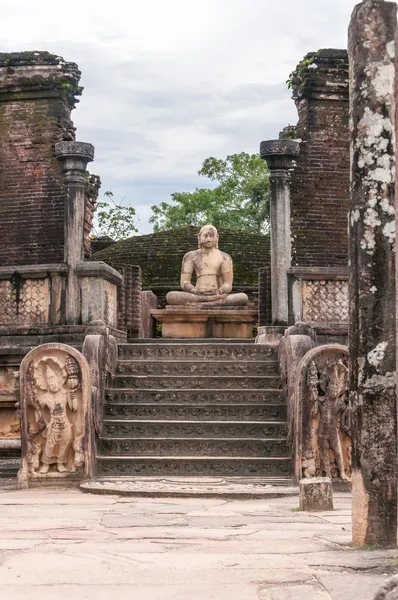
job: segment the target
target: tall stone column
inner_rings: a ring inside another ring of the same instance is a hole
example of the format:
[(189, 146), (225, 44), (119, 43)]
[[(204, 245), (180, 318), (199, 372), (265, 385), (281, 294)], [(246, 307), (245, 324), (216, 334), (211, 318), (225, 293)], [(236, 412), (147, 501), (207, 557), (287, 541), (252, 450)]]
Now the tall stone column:
[(295, 165), (295, 159), (299, 154), (299, 142), (292, 140), (271, 140), (262, 142), (260, 146), (260, 155), (267, 163), (270, 170), (271, 195), (270, 204), (271, 250), (271, 287), (272, 309), (272, 323), (276, 325), (288, 325), (288, 290), (287, 271), (291, 265), (290, 205), (290, 185), (291, 173)]
[(86, 168), (88, 163), (94, 159), (94, 148), (92, 144), (80, 142), (57, 142), (55, 146), (55, 153), (62, 164), (66, 190), (65, 213), (65, 230), (64, 259), (68, 266), (68, 281), (66, 297), (66, 324), (78, 324), (80, 312), (80, 303), (79, 282), (77, 272), (77, 264), (84, 259), (84, 233)]
[(349, 337), (350, 371), (350, 396), (353, 412), (352, 434), (353, 540), (354, 545), (369, 544), (395, 548), (397, 541), (397, 408), (395, 378), (395, 210), (395, 68), (394, 64), (397, 4), (380, 0), (366, 0), (354, 8), (349, 31), (351, 151), (351, 190), (349, 224), (350, 281), (349, 286), (350, 312)]

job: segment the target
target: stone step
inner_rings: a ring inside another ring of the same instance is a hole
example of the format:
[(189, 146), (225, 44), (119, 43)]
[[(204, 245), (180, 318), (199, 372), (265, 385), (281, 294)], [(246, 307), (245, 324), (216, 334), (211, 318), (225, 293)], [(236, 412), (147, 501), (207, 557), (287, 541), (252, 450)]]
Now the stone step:
[(116, 388), (106, 390), (105, 397), (108, 404), (118, 403), (135, 404), (160, 403), (165, 403), (169, 404), (173, 403), (191, 405), (200, 405), (247, 404), (247, 405), (258, 404), (271, 405), (278, 404), (285, 407), (286, 403), (285, 395), (282, 389), (265, 389), (254, 390), (232, 389), (227, 389), (223, 388), (203, 389), (181, 389), (177, 390), (169, 389), (147, 389), (141, 390), (135, 389), (131, 390)]
[(170, 340), (160, 340), (161, 344), (152, 342), (125, 344), (118, 344), (119, 359), (124, 360), (153, 360), (151, 361), (160, 360), (164, 361), (169, 360), (178, 360), (209, 361), (214, 360), (219, 361), (224, 360), (228, 361), (235, 360), (243, 361), (254, 360), (277, 360), (278, 356), (277, 349), (263, 345), (243, 343), (231, 343), (227, 340), (221, 340), (209, 342), (204, 340), (202, 343), (192, 343), (191, 339), (183, 343), (170, 343)]
[(151, 344), (153, 345), (164, 344), (177, 344), (182, 345), (186, 344), (190, 345), (205, 344), (255, 344), (255, 338), (184, 338), (168, 338), (156, 337), (154, 338), (135, 338), (128, 342), (130, 343), (123, 345)]
[(284, 439), (259, 439), (237, 438), (232, 439), (226, 438), (160, 438), (139, 438), (135, 439), (124, 437), (117, 438), (101, 437), (99, 441), (99, 455), (126, 456), (161, 456), (165, 457), (180, 456), (218, 456), (219, 458), (229, 456), (260, 457), (289, 457), (289, 452)]
[(143, 361), (119, 360), (117, 367), (117, 374), (136, 375), (191, 375), (214, 376), (247, 375), (277, 375), (279, 366), (277, 361), (264, 360), (256, 361), (192, 361), (183, 360), (153, 361)]
[(146, 477), (143, 475), (127, 477), (129, 476), (114, 476), (100, 477), (81, 483), (80, 488), (84, 493), (103, 494), (112, 494), (120, 496), (160, 498), (172, 497), (195, 498), (224, 498), (240, 500), (247, 499), (260, 499), (267, 500), (275, 498), (298, 496), (299, 491), (292, 478), (272, 476), (266, 477), (257, 477), (253, 475), (246, 477), (233, 476), (229, 477), (211, 476), (203, 477), (181, 476), (161, 476), (151, 475)]
[(279, 404), (237, 404), (233, 405), (225, 404), (194, 404), (160, 403), (153, 402), (144, 404), (122, 403), (105, 403), (104, 408), (104, 419), (126, 419), (183, 420), (196, 419), (194, 420), (237, 421), (286, 421), (287, 415), (286, 406)]
[(171, 421), (119, 420), (114, 419), (103, 421), (102, 435), (115, 438), (131, 437), (136, 438), (166, 438), (170, 439), (179, 438), (230, 438), (228, 437), (263, 439), (286, 439), (287, 433), (287, 423), (282, 421), (272, 422), (236, 422), (214, 421)]
[(15, 477), (19, 471), (21, 462), (20, 457), (16, 458), (0, 458), (0, 477)]
[(274, 457), (260, 458), (248, 458), (239, 456), (231, 458), (187, 456), (183, 458), (158, 456), (145, 457), (139, 456), (104, 456), (97, 457), (97, 474), (130, 476), (135, 475), (180, 476), (238, 476), (289, 477), (292, 473), (292, 462), (290, 458), (278, 458)]
[(277, 376), (270, 376), (266, 375), (260, 376), (181, 376), (172, 376), (154, 375), (150, 376), (116, 375), (113, 380), (113, 386), (116, 388), (139, 389), (205, 389), (221, 388), (228, 389), (280, 389), (283, 381)]

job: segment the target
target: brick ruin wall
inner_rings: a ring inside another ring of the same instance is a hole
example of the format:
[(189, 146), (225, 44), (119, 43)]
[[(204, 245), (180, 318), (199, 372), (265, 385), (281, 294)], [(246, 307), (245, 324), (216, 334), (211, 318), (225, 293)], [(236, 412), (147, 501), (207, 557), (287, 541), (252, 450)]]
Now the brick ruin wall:
[(286, 132), (288, 136), (301, 140), (299, 160), (292, 177), (291, 199), (292, 266), (309, 267), (334, 267), (347, 266), (348, 252), (347, 218), (349, 198), (349, 179), (350, 175), (349, 138), (348, 56), (346, 50), (322, 50), (308, 54), (292, 75), (291, 83), (299, 117), (297, 127)]
[(23, 52), (19, 53), (0, 53), (0, 134), (2, 142), (0, 149), (0, 188), (1, 192), (0, 215), (0, 262), (1, 266), (59, 262), (63, 260), (64, 218), (64, 189), (60, 165), (53, 152), (54, 144), (59, 141), (74, 139), (74, 128), (69, 115), (75, 103), (75, 94), (79, 92), (80, 73), (75, 63), (67, 63), (61, 58), (46, 52)]

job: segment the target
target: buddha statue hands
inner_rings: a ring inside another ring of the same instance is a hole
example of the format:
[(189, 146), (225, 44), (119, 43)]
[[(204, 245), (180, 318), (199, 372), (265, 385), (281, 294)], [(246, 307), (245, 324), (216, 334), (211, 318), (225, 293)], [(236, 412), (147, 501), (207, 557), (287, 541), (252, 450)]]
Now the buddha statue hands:
[[(232, 257), (218, 249), (218, 231), (213, 225), (205, 225), (198, 233), (198, 250), (189, 252), (183, 257), (180, 281), (180, 285), (183, 291), (174, 291), (167, 294), (166, 299), (168, 305), (216, 305), (223, 304), (233, 306), (244, 306), (248, 304), (248, 297), (245, 293), (232, 294), (233, 270)], [(196, 285), (192, 284), (191, 280), (194, 273), (196, 277)]]

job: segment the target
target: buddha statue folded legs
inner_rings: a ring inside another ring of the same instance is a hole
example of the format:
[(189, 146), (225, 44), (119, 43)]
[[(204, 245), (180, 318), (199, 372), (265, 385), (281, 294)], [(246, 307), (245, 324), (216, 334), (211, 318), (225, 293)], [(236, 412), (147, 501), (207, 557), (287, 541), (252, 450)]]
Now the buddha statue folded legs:
[(166, 296), (167, 305), (191, 305), (199, 306), (203, 305), (210, 306), (216, 305), (237, 306), (246, 306), (248, 303), (248, 296), (244, 293), (227, 294), (203, 295), (180, 291), (171, 291)]

